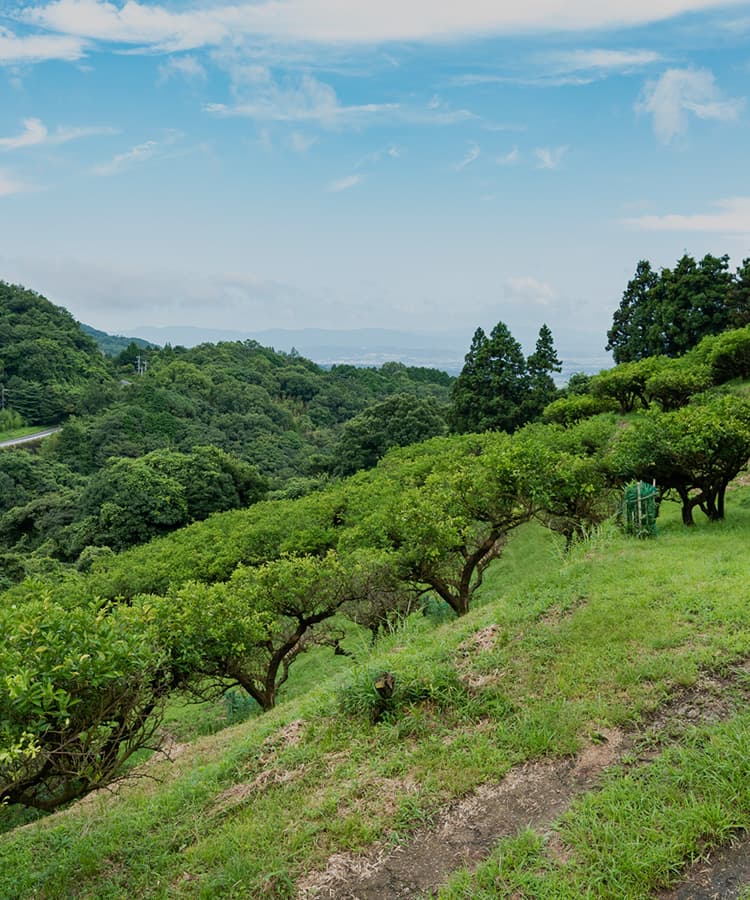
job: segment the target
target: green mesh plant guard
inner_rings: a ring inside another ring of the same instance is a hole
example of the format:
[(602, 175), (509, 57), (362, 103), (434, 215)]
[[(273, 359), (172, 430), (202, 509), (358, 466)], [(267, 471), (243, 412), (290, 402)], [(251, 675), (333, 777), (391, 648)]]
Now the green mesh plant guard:
[(653, 485), (642, 482), (634, 482), (625, 488), (624, 502), (625, 524), (627, 532), (641, 538), (652, 537), (656, 535), (656, 524), (657, 508), (656, 504), (657, 488)]

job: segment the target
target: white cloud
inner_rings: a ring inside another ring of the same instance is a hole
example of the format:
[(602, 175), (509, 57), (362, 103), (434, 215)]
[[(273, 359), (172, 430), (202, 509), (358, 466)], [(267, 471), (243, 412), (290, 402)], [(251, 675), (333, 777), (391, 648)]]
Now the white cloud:
[(647, 82), (641, 98), (636, 105), (637, 111), (652, 115), (655, 134), (661, 142), (668, 143), (676, 136), (686, 131), (690, 113), (700, 119), (709, 119), (721, 121), (732, 121), (737, 119), (745, 104), (744, 98), (724, 98), (712, 72), (706, 69), (669, 69), (662, 74), (658, 80)]
[(482, 153), (478, 143), (472, 142), (468, 148), (464, 157), (455, 167), (458, 171), (462, 170), (476, 161)]
[(505, 282), (505, 293), (508, 298), (521, 305), (533, 304), (539, 306), (548, 306), (557, 298), (557, 293), (551, 285), (532, 276), (509, 277)]
[(297, 153), (304, 154), (319, 141), (319, 137), (295, 131), (289, 134), (288, 143), (292, 150)]
[(105, 126), (73, 127), (59, 127), (51, 133), (41, 120), (34, 118), (30, 118), (23, 121), (24, 131), (18, 135), (11, 137), (0, 138), (0, 150), (11, 150), (44, 145), (57, 145), (88, 137), (118, 134), (117, 129)]
[(750, 234), (750, 196), (739, 196), (721, 200), (714, 204), (715, 211), (692, 214), (647, 215), (623, 220), (625, 224), (642, 230), (657, 231), (675, 231), (732, 234)]
[(561, 146), (554, 148), (535, 148), (534, 155), (537, 161), (537, 169), (552, 170), (559, 168), (565, 155), (568, 150), (568, 146)]
[(591, 48), (559, 53), (548, 55), (547, 60), (560, 72), (593, 71), (600, 71), (604, 73), (620, 71), (632, 71), (661, 61), (663, 57), (654, 51), (644, 50), (620, 50)]
[(178, 11), (169, 7), (127, 0), (124, 4), (101, 0), (53, 0), (25, 10), (24, 20), (57, 32), (98, 40), (134, 44), (174, 50), (214, 45), (245, 35), (283, 40), (326, 43), (345, 42), (372, 44), (386, 41), (455, 39), (475, 35), (524, 33), (530, 31), (570, 31), (626, 27), (660, 21), (691, 12), (741, 4), (744, 0), (632, 0), (628, 3), (603, 3), (599, 0), (536, 0), (532, 3), (499, 3), (495, 0), (464, 0), (460, 4), (430, 0), (262, 0)]
[(77, 36), (38, 34), (19, 36), (5, 28), (0, 27), (0, 65), (14, 65), (32, 63), (37, 63), (49, 60), (59, 60), (73, 62), (82, 58), (85, 54), (87, 42)]
[(514, 146), (512, 150), (505, 154), (496, 157), (495, 160), (496, 164), (501, 165), (511, 165), (519, 161), (520, 157), (520, 153), (518, 147)]
[(207, 77), (207, 73), (205, 68), (194, 56), (188, 55), (171, 57), (165, 63), (161, 63), (158, 69), (159, 75), (159, 83), (165, 83), (176, 77), (183, 78), (189, 81), (205, 81)]
[(23, 192), (31, 189), (30, 185), (26, 182), (15, 177), (10, 173), (4, 170), (0, 170), (0, 197), (7, 196), (13, 194)]
[[(171, 131), (160, 141), (150, 140), (137, 145), (126, 151), (116, 155), (109, 161), (95, 166), (92, 170), (93, 174), (103, 177), (113, 176), (155, 158), (161, 158), (171, 151), (167, 149), (182, 140), (183, 136), (180, 132)], [(188, 150), (176, 155), (181, 155)]]
[(373, 165), (379, 163), (385, 157), (392, 159), (398, 159), (404, 154), (404, 148), (394, 144), (389, 144), (364, 156), (355, 164), (355, 168), (360, 168), (367, 165)]
[(595, 48), (536, 55), (526, 62), (527, 71), (522, 74), (492, 72), (466, 73), (449, 79), (453, 87), (471, 87), (494, 84), (516, 84), (543, 87), (584, 86), (615, 74), (628, 74), (660, 61), (664, 58), (656, 52), (645, 50), (616, 50)]
[(364, 175), (354, 174), (341, 178), (330, 183), (327, 189), (330, 192), (341, 192), (349, 190), (361, 184), (364, 180)]
[(272, 79), (264, 67), (253, 66), (244, 80), (251, 85), (251, 97), (231, 105), (216, 103), (205, 106), (205, 111), (217, 115), (246, 117), (259, 120), (295, 123), (300, 122), (314, 123), (326, 128), (334, 128), (360, 124), (373, 117), (398, 110), (398, 104), (367, 104), (346, 106), (341, 104), (333, 88), (310, 75), (303, 75), (299, 81), (285, 85), (280, 85)]

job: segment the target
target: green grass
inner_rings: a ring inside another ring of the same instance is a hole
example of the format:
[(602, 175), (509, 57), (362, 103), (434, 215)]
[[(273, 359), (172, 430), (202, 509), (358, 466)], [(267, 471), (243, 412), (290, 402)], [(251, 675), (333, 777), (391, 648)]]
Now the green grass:
[[(488, 574), (478, 604), (466, 618), (439, 623), (419, 615), (330, 675), (331, 653), (310, 656), (290, 680), (287, 698), (275, 711), (194, 741), (174, 763), (154, 762), (146, 771), (149, 777), (127, 787), (116, 797), (104, 794), (0, 838), (0, 897), (293, 897), (299, 876), (324, 865), (330, 853), (364, 849), (377, 840), (403, 841), (448, 802), (503, 774), (520, 760), (573, 753), (593, 730), (638, 722), (659, 706), (676, 686), (692, 684), (703, 668), (722, 669), (750, 653), (750, 614), (747, 545), (750, 532), (748, 493), (732, 494), (726, 522), (682, 529), (675, 506), (665, 506), (656, 541), (636, 541), (605, 527), (564, 557), (555, 538), (533, 526), (520, 531)], [(542, 839), (530, 832), (506, 843), (476, 875), (460, 875), (445, 897), (511, 896), (514, 889), (529, 897), (641, 896), (673, 879), (682, 865), (736, 828), (750, 826), (749, 777), (750, 719), (740, 718), (687, 736), (646, 768), (615, 774), (602, 789), (584, 798), (561, 827), (576, 856), (567, 867), (548, 859)], [(372, 676), (386, 669), (396, 674), (396, 692), (380, 723), (372, 724)], [(205, 727), (178, 711), (172, 721), (184, 723), (184, 737)], [(480, 691), (467, 688), (465, 674), (491, 676)], [(490, 628), (494, 640), (474, 650), (473, 636)], [(610, 876), (608, 858), (617, 856)]]
[(543, 837), (530, 830), (501, 843), (493, 856), (472, 872), (458, 872), (440, 894), (440, 900), (488, 900), (503, 897), (574, 899), (585, 897), (610, 898), (614, 900), (640, 900), (665, 885), (678, 882), (683, 868), (746, 827), (750, 816), (750, 715), (746, 714), (711, 728), (693, 729), (681, 745), (668, 749), (653, 763), (631, 771), (613, 772), (602, 788), (577, 801), (561, 822), (560, 833), (571, 858), (561, 863), (548, 851)]

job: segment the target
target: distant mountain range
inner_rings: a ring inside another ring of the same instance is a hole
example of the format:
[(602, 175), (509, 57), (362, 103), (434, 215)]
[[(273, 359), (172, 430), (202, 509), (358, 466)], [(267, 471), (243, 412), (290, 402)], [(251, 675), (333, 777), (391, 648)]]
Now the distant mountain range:
[[(471, 336), (454, 333), (409, 332), (392, 329), (368, 328), (343, 330), (310, 328), (302, 329), (275, 329), (252, 332), (185, 326), (144, 326), (132, 329), (139, 337), (114, 336), (85, 324), (81, 328), (94, 339), (106, 355), (117, 355), (132, 342), (144, 348), (169, 344), (191, 348), (202, 343), (254, 340), (263, 346), (287, 353), (293, 350), (325, 367), (337, 364), (378, 367), (388, 361), (398, 361), (406, 365), (434, 368), (456, 375), (461, 371)], [(558, 380), (561, 384), (566, 382), (571, 373), (579, 371), (594, 373), (611, 365), (611, 360), (603, 355), (599, 357), (564, 360), (563, 371)]]
[[(206, 342), (255, 340), (278, 351), (289, 352), (295, 348), (299, 353), (323, 366), (338, 364), (351, 364), (357, 366), (379, 366), (388, 361), (398, 361), (408, 365), (437, 368), (455, 375), (461, 371), (471, 338), (470, 334), (430, 332), (410, 332), (391, 329), (369, 328), (343, 330), (310, 328), (300, 329), (274, 329), (251, 332), (183, 326), (152, 327), (144, 326), (132, 330), (157, 345), (169, 344), (190, 347)], [(566, 360), (561, 378), (564, 383), (573, 371), (596, 372), (611, 365), (609, 358), (603, 355), (597, 358)]]

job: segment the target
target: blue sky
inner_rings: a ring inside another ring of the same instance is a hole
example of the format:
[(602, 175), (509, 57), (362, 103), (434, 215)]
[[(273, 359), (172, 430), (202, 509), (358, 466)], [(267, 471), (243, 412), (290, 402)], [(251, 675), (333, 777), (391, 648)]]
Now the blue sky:
[(542, 321), (549, 322), (564, 357), (601, 357), (613, 311), (640, 257), (670, 266), (682, 252), (730, 254), (735, 264), (750, 253), (750, 109), (750, 3), (701, 0), (553, 0), (436, 2), (432, 0), (290, 0), (163, 2), (0, 0), (0, 279), (23, 282), (69, 308), (80, 320), (117, 333), (173, 323), (250, 331), (276, 327), (387, 327), (425, 331), (453, 331), (465, 341), (476, 326), (503, 320), (529, 348)]

